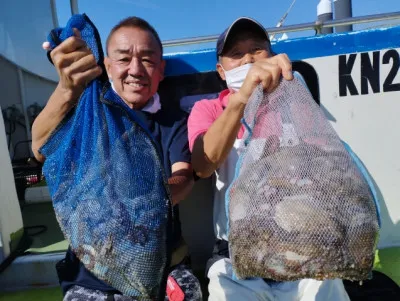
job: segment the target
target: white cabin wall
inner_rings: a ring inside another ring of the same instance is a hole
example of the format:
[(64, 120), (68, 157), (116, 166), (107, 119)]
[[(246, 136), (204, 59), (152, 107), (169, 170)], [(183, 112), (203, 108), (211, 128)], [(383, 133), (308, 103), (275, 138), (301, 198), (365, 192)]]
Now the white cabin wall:
[[(24, 114), (28, 114), (27, 109), (30, 105), (37, 103), (42, 108), (43, 108), (51, 94), (54, 90), (56, 86), (55, 82), (45, 79), (30, 73), (23, 70), (20, 71), (22, 75), (21, 78), (18, 74), (18, 68), (15, 64), (0, 56), (0, 88), (2, 92), (2, 97), (0, 97), (0, 105), (3, 111), (9, 107), (14, 106), (18, 109), (20, 115), (18, 119), (24, 125), (28, 119), (28, 128), (29, 134), (32, 120), (28, 115), (26, 119)], [(19, 142), (29, 140), (30, 138), (24, 126), (17, 124), (14, 132), (11, 137), (10, 154), (13, 159), (25, 158), (32, 156), (29, 143), (20, 143), (15, 149), (15, 145)], [(9, 124), (5, 119), (5, 128), (8, 133), (9, 130)], [(25, 97), (25, 108), (23, 105), (22, 97)]]
[[(378, 247), (383, 248), (394, 246), (400, 246), (400, 195), (398, 186), (400, 181), (400, 91), (382, 93), (382, 85), (392, 67), (393, 60), (388, 64), (382, 64), (383, 55), (389, 50), (380, 50), (379, 74), (380, 88), (380, 93), (374, 93), (368, 84), (368, 94), (361, 95), (361, 56), (359, 52), (352, 68), (351, 75), (359, 95), (350, 95), (348, 90), (346, 96), (340, 96), (338, 83), (339, 73), (339, 55), (304, 60), (315, 68), (319, 78), (320, 96), (320, 102), (324, 110), (332, 116), (331, 123), (342, 140), (347, 142), (364, 164), (375, 183), (380, 201), (382, 225)], [(399, 71), (392, 83), (400, 83), (400, 76)], [(368, 52), (369, 56), (372, 63), (372, 52)], [(395, 50), (400, 53), (400, 49)]]
[(18, 79), (18, 75), (16, 66), (12, 63), (0, 56), (0, 88), (2, 92), (0, 99), (0, 104), (3, 111), (7, 107), (14, 104), (21, 105), (20, 97), (20, 93)]
[(21, 229), (23, 225), (19, 202), (17, 197), (15, 185), (13, 177), (13, 173), (7, 147), (7, 140), (6, 138), (4, 124), (2, 115), (0, 115), (0, 156), (1, 160), (0, 177), (0, 224), (1, 242), (4, 254), (4, 258), (8, 256), (10, 252), (10, 234), (14, 233)]
[[(2, 92), (2, 96), (0, 98), (0, 104), (2, 111), (14, 105), (22, 114), (23, 108), (21, 101), (21, 96), (19, 82), (18, 72), (16, 66), (12, 63), (0, 56), (0, 88)], [(11, 155), (13, 156), (14, 145), (19, 141), (27, 140), (26, 130), (20, 125), (16, 125), (15, 132), (12, 134), (12, 138), (10, 147), (11, 151)], [(17, 151), (16, 158), (26, 156), (29, 154), (25, 146), (25, 149), (19, 148)], [(9, 123), (4, 119), (4, 125), (7, 132), (9, 131)], [(18, 118), (22, 121), (24, 121), (24, 118)], [(7, 142), (9, 138), (7, 134)]]
[(35, 103), (36, 103), (43, 108), (47, 102), (50, 96), (55, 89), (57, 84), (56, 82), (50, 81), (27, 72), (23, 72), (23, 78), (25, 83), (26, 95), (26, 103), (27, 107)]

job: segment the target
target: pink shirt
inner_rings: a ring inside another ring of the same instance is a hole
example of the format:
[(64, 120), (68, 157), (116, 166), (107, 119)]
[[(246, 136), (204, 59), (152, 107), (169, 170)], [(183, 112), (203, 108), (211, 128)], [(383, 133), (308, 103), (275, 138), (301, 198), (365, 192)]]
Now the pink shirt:
[[(224, 108), (227, 106), (229, 97), (231, 93), (229, 89), (225, 89), (220, 93), (218, 98), (209, 100), (207, 99), (201, 100), (196, 102), (191, 111), (188, 121), (188, 131), (189, 147), (192, 152), (194, 143), (198, 136), (203, 134), (207, 132), (207, 131), (215, 121), (223, 112)], [(237, 138), (241, 139), (244, 133), (244, 126), (242, 125), (238, 133), (238, 137)]]
[[(198, 136), (207, 132), (207, 131), (215, 121), (223, 112), (228, 103), (229, 97), (231, 94), (230, 90), (226, 89), (220, 93), (218, 98), (210, 100), (207, 99), (196, 102), (192, 110), (188, 120), (188, 130), (189, 147), (192, 152), (194, 143)], [(271, 111), (263, 111), (263, 113), (257, 117), (258, 120), (253, 129), (253, 138), (266, 138), (270, 136), (282, 137), (282, 120), (279, 112)], [(246, 128), (242, 125), (238, 133), (237, 139), (242, 139), (245, 129)]]

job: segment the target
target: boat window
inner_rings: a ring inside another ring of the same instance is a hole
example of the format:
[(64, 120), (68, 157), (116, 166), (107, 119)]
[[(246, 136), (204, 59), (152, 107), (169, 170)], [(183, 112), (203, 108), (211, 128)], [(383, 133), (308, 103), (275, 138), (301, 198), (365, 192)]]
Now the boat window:
[(160, 84), (159, 91), (161, 100), (167, 101), (169, 106), (175, 106), (178, 110), (178, 107), (189, 114), (195, 102), (202, 99), (211, 99), (217, 97), (218, 93), (227, 88), (224, 81), (222, 81), (216, 71), (209, 72), (197, 73), (166, 77)]
[[(159, 93), (162, 100), (168, 102), (168, 106), (175, 106), (175, 108), (179, 108), (188, 113), (190, 113), (191, 110), (196, 101), (204, 99), (213, 99), (217, 97), (219, 92), (227, 88), (224, 81), (222, 81), (216, 71), (209, 72), (197, 73), (166, 77), (161, 83), (159, 89)], [(314, 99), (318, 104), (320, 103), (319, 92), (319, 85), (317, 73), (311, 65), (302, 61), (293, 62), (293, 70), (299, 72), (303, 77)]]
[(320, 102), (319, 83), (319, 82), (317, 73), (314, 68), (314, 67), (307, 63), (302, 61), (295, 61), (292, 65), (293, 71), (296, 71), (301, 74), (305, 81), (314, 99), (317, 103), (319, 106)]

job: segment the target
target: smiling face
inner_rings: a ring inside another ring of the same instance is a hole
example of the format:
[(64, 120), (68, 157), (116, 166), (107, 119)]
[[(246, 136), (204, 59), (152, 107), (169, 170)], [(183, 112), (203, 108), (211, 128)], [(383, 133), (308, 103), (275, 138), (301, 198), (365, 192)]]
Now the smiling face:
[(156, 39), (150, 31), (135, 27), (121, 27), (115, 31), (109, 39), (108, 48), (108, 55), (104, 60), (108, 76), (113, 83), (116, 92), (131, 109), (140, 109), (144, 107), (149, 100), (157, 91), (159, 83), (164, 77), (165, 62), (162, 58), (161, 49)]

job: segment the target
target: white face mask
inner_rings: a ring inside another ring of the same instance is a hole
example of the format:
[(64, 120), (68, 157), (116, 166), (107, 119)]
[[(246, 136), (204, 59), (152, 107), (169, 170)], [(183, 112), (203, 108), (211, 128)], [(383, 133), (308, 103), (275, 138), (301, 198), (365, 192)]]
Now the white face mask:
[(222, 68), (224, 71), (228, 88), (229, 88), (235, 91), (238, 91), (241, 87), (249, 71), (253, 64), (249, 63), (248, 64), (242, 65), (233, 69), (227, 71)]

